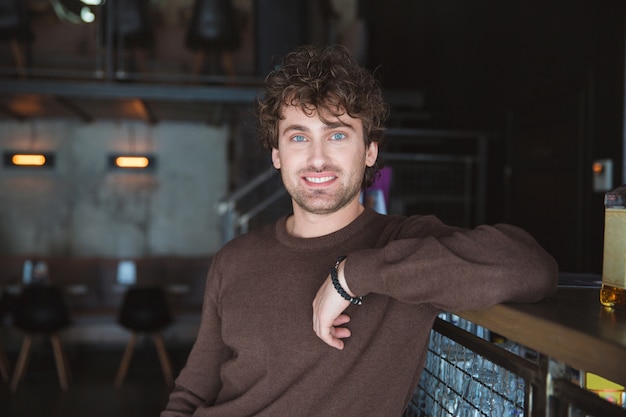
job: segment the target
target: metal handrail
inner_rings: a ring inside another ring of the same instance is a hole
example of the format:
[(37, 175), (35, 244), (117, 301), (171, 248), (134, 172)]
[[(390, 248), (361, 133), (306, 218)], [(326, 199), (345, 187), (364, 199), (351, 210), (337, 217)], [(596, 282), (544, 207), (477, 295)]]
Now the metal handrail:
[(276, 201), (286, 194), (286, 189), (283, 187), (276, 191), (259, 203), (251, 210), (243, 214), (239, 217), (238, 225), (240, 229), (240, 233), (245, 233), (248, 231), (248, 227), (250, 219), (257, 215)]
[(222, 233), (223, 243), (230, 241), (242, 230), (247, 232), (249, 221), (252, 217), (260, 212), (285, 193), (284, 189), (277, 191), (254, 206), (254, 208), (243, 214), (240, 214), (237, 207), (239, 202), (245, 197), (262, 185), (266, 183), (277, 175), (279, 171), (272, 167), (257, 176), (249, 182), (220, 200), (216, 205), (216, 209), (222, 220)]
[(236, 190), (218, 202), (217, 207), (218, 213), (223, 214), (229, 207), (261, 185), (280, 172), (274, 168), (270, 168), (253, 179), (242, 187)]

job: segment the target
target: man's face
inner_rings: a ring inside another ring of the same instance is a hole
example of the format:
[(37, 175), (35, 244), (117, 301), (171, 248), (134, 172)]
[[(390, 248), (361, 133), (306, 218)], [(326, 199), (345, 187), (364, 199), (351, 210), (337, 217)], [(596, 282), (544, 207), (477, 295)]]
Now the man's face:
[(286, 106), (283, 110), (283, 116), (278, 125), (279, 130), (278, 149), (272, 149), (272, 159), (274, 167), (281, 170), (282, 179), (294, 202), (294, 211), (298, 207), (307, 212), (315, 214), (330, 214), (354, 202), (358, 199), (366, 166), (371, 166), (375, 163), (378, 152), (377, 143), (372, 143), (366, 148), (363, 133), (362, 121), (344, 114), (339, 117), (328, 116), (326, 125), (315, 111), (309, 116), (296, 106)]

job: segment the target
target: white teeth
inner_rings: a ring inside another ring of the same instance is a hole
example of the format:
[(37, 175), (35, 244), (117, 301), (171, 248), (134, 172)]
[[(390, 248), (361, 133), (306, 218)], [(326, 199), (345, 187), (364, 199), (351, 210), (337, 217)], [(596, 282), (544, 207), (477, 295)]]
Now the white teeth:
[(315, 183), (321, 183), (329, 181), (333, 179), (335, 177), (330, 176), (328, 177), (306, 177), (307, 181)]

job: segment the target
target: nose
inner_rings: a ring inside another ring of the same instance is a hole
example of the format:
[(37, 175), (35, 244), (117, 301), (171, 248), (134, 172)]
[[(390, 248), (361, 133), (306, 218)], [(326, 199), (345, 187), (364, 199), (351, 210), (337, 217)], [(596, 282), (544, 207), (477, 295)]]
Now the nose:
[(312, 141), (309, 150), (308, 161), (310, 165), (316, 168), (320, 169), (325, 166), (328, 162), (328, 152), (325, 142), (320, 140), (321, 141)]

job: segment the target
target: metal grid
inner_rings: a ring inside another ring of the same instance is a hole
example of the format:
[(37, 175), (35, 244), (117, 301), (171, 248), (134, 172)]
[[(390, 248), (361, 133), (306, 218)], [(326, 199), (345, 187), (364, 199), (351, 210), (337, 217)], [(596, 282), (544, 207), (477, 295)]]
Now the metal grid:
[(582, 387), (580, 370), (573, 369), (564, 364), (523, 346), (509, 341), (493, 343), (498, 337), (486, 329), (452, 314), (444, 313), (436, 321), (431, 332), (426, 361), (418, 387), (402, 417), (515, 417), (519, 416), (608, 417), (626, 417), (626, 404), (619, 406)]
[(456, 157), (436, 155), (419, 155), (409, 155), (387, 154), (384, 163), (393, 170), (389, 213), (408, 215), (419, 214), (435, 214), (447, 224), (469, 227), (473, 226), (478, 222), (477, 215), (476, 200), (475, 159), (468, 157)]
[[(425, 365), (418, 388), (403, 417), (446, 417), (451, 416), (474, 417), (506, 417), (523, 416), (525, 408), (525, 382), (523, 378), (497, 365), (468, 348), (437, 332), (432, 331)], [(519, 345), (510, 343), (502, 347), (518, 356), (522, 353)]]
[(387, 149), (381, 153), (382, 164), (392, 169), (392, 177), (388, 213), (407, 215), (420, 214), (435, 214), (446, 223), (457, 226), (472, 227), (485, 222), (486, 187), (487, 149), (488, 136), (479, 132), (466, 132), (442, 130), (396, 128), (387, 130), (388, 144)]
[[(404, 215), (435, 215), (448, 224), (456, 226), (472, 227), (485, 223), (487, 136), (481, 133), (440, 130), (395, 128), (387, 131), (390, 146), (388, 150), (381, 153), (382, 165), (392, 168), (388, 213)], [(291, 200), (284, 189), (276, 170), (270, 169), (255, 176), (247, 183), (220, 201), (218, 210), (222, 218), (223, 238), (224, 243), (241, 233), (271, 222), (291, 210)]]

